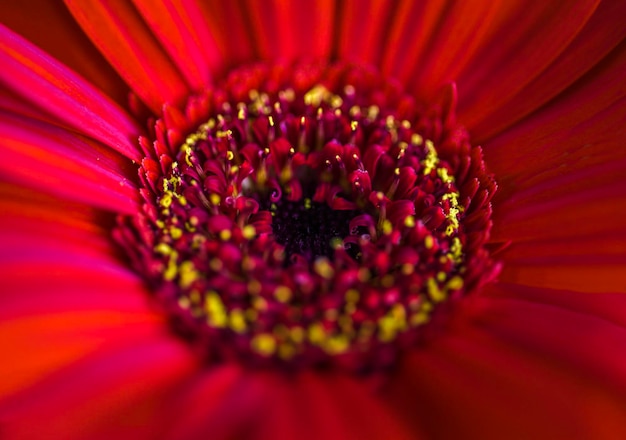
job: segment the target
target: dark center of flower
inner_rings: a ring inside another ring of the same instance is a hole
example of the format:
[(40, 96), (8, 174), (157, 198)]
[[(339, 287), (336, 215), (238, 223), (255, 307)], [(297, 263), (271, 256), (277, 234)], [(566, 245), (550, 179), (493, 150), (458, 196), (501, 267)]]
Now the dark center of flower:
[(154, 127), (154, 142), (140, 141), (147, 155), (140, 169), (144, 204), (142, 212), (131, 218), (121, 218), (115, 235), (180, 328), (213, 358), (235, 357), (253, 363), (300, 365), (335, 363), (354, 369), (369, 369), (389, 363), (400, 350), (414, 344), (424, 327), (440, 310), (443, 303), (457, 300), (487, 278), (492, 266), (483, 245), (490, 229), (490, 198), (496, 186), (485, 172), (480, 150), (470, 146), (465, 132), (454, 123), (450, 103), (424, 111), (396, 85), (365, 69), (344, 65), (326, 67), (298, 65), (278, 67), (256, 66), (235, 71), (217, 88), (190, 99), (184, 114), (169, 107)]
[(311, 262), (318, 257), (327, 257), (332, 260), (334, 252), (333, 243), (341, 243), (344, 237), (349, 235), (349, 222), (360, 212), (353, 210), (334, 210), (324, 203), (312, 202), (310, 198), (304, 198), (299, 201), (280, 200), (277, 204), (271, 204), (267, 209), (272, 213), (272, 229), (276, 242), (284, 246), (286, 260), (290, 261), (293, 255), (299, 255)]

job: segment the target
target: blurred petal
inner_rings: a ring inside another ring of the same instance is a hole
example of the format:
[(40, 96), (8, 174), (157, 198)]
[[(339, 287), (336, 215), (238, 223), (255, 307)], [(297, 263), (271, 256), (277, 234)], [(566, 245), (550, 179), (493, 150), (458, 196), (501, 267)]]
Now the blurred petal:
[(115, 7), (97, 2), (79, 2), (68, 0), (66, 3), (70, 11), (85, 32), (119, 74), (152, 111), (159, 115), (163, 103), (179, 103), (189, 93), (185, 81), (133, 7), (129, 2), (116, 2)]
[[(195, 362), (186, 347), (178, 342), (160, 335), (150, 335), (138, 338), (137, 332), (132, 329), (133, 338), (117, 347), (103, 349), (67, 366), (45, 380), (19, 394), (0, 407), (3, 420), (3, 433), (12, 438), (77, 438), (104, 439), (113, 437), (122, 439), (143, 438), (154, 438), (161, 434), (161, 425), (154, 420), (167, 420), (169, 414), (163, 410), (173, 390), (194, 370)], [(32, 419), (39, 420), (34, 425)]]
[(252, 26), (256, 47), (260, 57), (270, 59), (291, 60), (306, 57), (317, 59), (329, 58), (333, 37), (333, 24), (336, 2), (329, 0), (318, 1), (312, 0), (305, 0), (297, 2), (250, 0), (246, 0), (246, 6)]
[[(592, 16), (599, 2), (598, 0), (586, 0), (574, 3), (552, 2), (530, 4), (524, 1), (508, 1), (499, 3), (500, 7), (491, 23), (491, 29), (484, 34), (484, 41), (474, 57), (458, 75), (459, 94), (459, 119), (470, 129), (489, 114), (496, 111), (507, 111), (503, 104), (522, 90), (544, 71), (565, 51)], [(447, 50), (458, 51), (463, 47), (454, 47), (454, 39)], [(439, 81), (455, 79), (444, 76)], [(419, 87), (428, 86), (431, 82), (427, 81)], [(446, 38), (446, 34), (441, 34), (438, 38)]]
[(61, 200), (2, 184), (0, 188), (0, 209), (3, 213), (0, 231), (0, 277), (3, 281), (2, 306), (0, 313), (1, 353), (11, 353), (12, 362), (2, 363), (2, 395), (20, 391), (102, 347), (114, 345), (126, 345), (137, 339), (158, 334), (163, 336), (163, 318), (149, 309), (143, 284), (137, 277), (119, 263), (110, 240), (106, 217), (97, 211), (82, 205)]
[(0, 170), (5, 179), (10, 179), (31, 187), (36, 187), (43, 191), (119, 212), (134, 212), (137, 207), (138, 196), (136, 185), (126, 177), (130, 174), (130, 163), (113, 152), (95, 142), (63, 129), (44, 122), (0, 112), (0, 149), (4, 159), (0, 165)]
[(218, 49), (213, 39), (199, 19), (201, 13), (196, 3), (192, 0), (170, 0), (162, 2), (157, 2), (142, 0), (134, 0), (135, 5), (161, 44), (193, 90), (199, 90), (206, 86), (210, 81), (221, 59)]
[[(335, 29), (337, 33), (337, 43), (336, 55), (338, 59), (371, 64), (378, 64), (386, 48), (387, 34), (389, 30), (387, 26), (396, 9), (393, 4), (392, 0), (348, 0), (340, 3), (339, 17), (337, 21), (342, 24)], [(363, 27), (364, 22), (368, 23), (366, 31)], [(397, 29), (391, 28), (392, 33)]]
[[(225, 2), (220, 0), (208, 0), (204, 1), (196, 0), (195, 4), (201, 12), (198, 21), (210, 37), (217, 45), (222, 55), (222, 72), (241, 63), (248, 62), (255, 58), (254, 38), (248, 21), (247, 12), (238, 1)], [(224, 17), (228, 17), (227, 21)]]
[(23, 0), (19, 2), (6, 2), (2, 8), (2, 23), (9, 28), (37, 46), (45, 52), (87, 80), (119, 105), (125, 106), (128, 102), (128, 87), (85, 35), (62, 2), (52, 2), (45, 0)]
[(104, 143), (130, 158), (139, 159), (138, 148), (134, 140), (140, 131), (137, 126), (126, 113), (86, 81), (27, 41), (0, 25), (0, 43), (4, 48), (0, 53), (0, 59), (3, 67), (0, 71), (0, 81), (36, 105), (44, 109), (59, 120)]
[(344, 439), (348, 438), (371, 439), (387, 438), (400, 439), (421, 439), (417, 432), (402, 424), (395, 413), (382, 402), (374, 386), (365, 378), (357, 378), (335, 373), (317, 371), (266, 379), (269, 383), (272, 397), (263, 413), (263, 423), (252, 438), (265, 439), (289, 439), (297, 437), (303, 439)]
[(472, 131), (480, 135), (479, 141), (498, 133), (535, 110), (539, 108), (571, 85), (594, 67), (626, 38), (626, 30), (620, 17), (626, 16), (626, 3), (622, 2), (602, 1), (590, 19), (572, 42), (561, 55), (556, 58), (550, 66), (509, 101), (501, 104), (492, 114), (485, 116), (483, 121), (472, 127)]
[[(485, 323), (483, 332), (465, 318), (459, 317), (454, 327), (447, 335), (438, 335), (435, 341), (417, 352), (407, 357), (384, 393), (385, 397), (405, 420), (417, 429), (423, 429), (432, 439), (463, 438), (497, 439), (504, 438), (607, 438), (624, 435), (620, 409), (626, 403), (611, 386), (602, 386), (591, 376), (586, 376), (573, 365), (554, 363), (554, 357), (565, 351), (555, 346), (552, 351), (536, 354), (531, 344), (521, 347), (511, 341), (500, 341), (489, 335), (499, 329)], [(510, 319), (521, 322), (528, 316), (522, 310), (506, 317), (495, 316), (500, 323)], [(532, 337), (549, 338), (555, 334), (537, 334)], [(588, 346), (586, 353), (580, 356), (587, 356), (594, 346)], [(490, 312), (477, 318), (494, 316)], [(535, 320), (531, 320), (525, 325), (530, 326)], [(566, 342), (568, 346), (577, 345)]]

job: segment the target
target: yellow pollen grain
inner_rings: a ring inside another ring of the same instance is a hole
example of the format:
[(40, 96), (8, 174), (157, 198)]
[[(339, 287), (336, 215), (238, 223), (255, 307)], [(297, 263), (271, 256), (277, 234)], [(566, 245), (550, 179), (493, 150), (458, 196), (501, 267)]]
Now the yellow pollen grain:
[(447, 297), (446, 293), (439, 288), (437, 281), (433, 278), (429, 278), (427, 281), (427, 287), (428, 293), (431, 299), (436, 303), (444, 301)]
[(407, 263), (406, 263), (401, 266), (401, 273), (404, 275), (409, 275), (413, 273), (414, 271), (414, 265)]
[(393, 230), (393, 226), (391, 222), (387, 219), (385, 219), (382, 223), (382, 230), (383, 234), (387, 235), (391, 234)]
[(358, 121), (351, 121), (351, 129), (354, 133), (358, 127)]
[(304, 201), (304, 205), (305, 209), (311, 209), (312, 205), (312, 200), (309, 198), (305, 198)]
[(170, 255), (172, 252), (172, 248), (168, 245), (165, 243), (160, 243), (155, 247), (155, 251), (163, 255)]
[(343, 104), (343, 100), (340, 96), (336, 95), (334, 95), (331, 97), (330, 104), (332, 108), (338, 108), (342, 106)]
[(235, 309), (230, 312), (229, 318), (230, 324), (230, 328), (234, 331), (238, 333), (243, 333), (247, 330), (247, 326), (244, 312), (240, 309)]
[(447, 274), (444, 272), (438, 272), (436, 277), (437, 279), (437, 281), (442, 282), (446, 279)]
[(274, 294), (275, 297), (279, 302), (286, 303), (291, 299), (293, 293), (291, 289), (287, 286), (279, 286), (275, 289)]
[(380, 112), (380, 108), (378, 106), (374, 105), (368, 107), (368, 111), (367, 113), (368, 119), (373, 120), (375, 120), (378, 116)]
[(256, 237), (256, 230), (254, 226), (252, 225), (247, 225), (242, 229), (242, 233), (243, 237), (247, 240), (250, 240)]
[(190, 287), (196, 280), (200, 278), (200, 275), (192, 261), (184, 261), (180, 266), (179, 271), (180, 277), (179, 281), (179, 285), (184, 289)]
[(327, 258), (323, 257), (321, 258), (317, 258), (314, 263), (313, 268), (316, 273), (325, 279), (329, 279), (333, 277), (335, 272), (334, 269)]
[(349, 339), (345, 335), (339, 334), (341, 335), (334, 335), (327, 339), (323, 347), (326, 352), (332, 355), (336, 355), (339, 354), (344, 353), (348, 350), (349, 346)]
[(227, 322), (227, 316), (225, 307), (221, 299), (217, 293), (213, 291), (207, 293), (205, 300), (205, 310), (207, 313), (207, 323), (211, 326), (217, 328), (222, 328), (226, 326)]
[(311, 343), (315, 345), (319, 345), (325, 340), (326, 336), (326, 332), (322, 324), (318, 323), (313, 323), (315, 324), (310, 325), (308, 329), (308, 338)]
[(163, 274), (163, 278), (167, 281), (171, 281), (175, 279), (178, 273), (178, 267), (176, 263), (177, 253), (174, 251), (170, 256), (167, 267)]
[(447, 168), (439, 167), (441, 168), (437, 168), (437, 174), (441, 179), (444, 183), (450, 183), (454, 182), (454, 178), (448, 174), (448, 172)]
[(428, 313), (422, 311), (411, 315), (410, 320), (410, 324), (412, 327), (416, 327), (420, 325), (424, 324), (429, 321), (429, 317)]
[(460, 240), (459, 237), (454, 237), (451, 244), (450, 249), (453, 261), (456, 263), (460, 263), (462, 260), (462, 245)]
[(445, 232), (447, 236), (450, 236), (454, 234), (456, 230), (454, 224), (450, 224), (446, 227), (446, 231)]
[(173, 239), (177, 240), (181, 238), (183, 232), (180, 228), (173, 226), (170, 228), (170, 234)]
[(330, 93), (323, 85), (316, 85), (304, 95), (304, 101), (306, 105), (311, 105), (315, 107), (319, 107), (320, 105), (326, 98)]
[(219, 234), (219, 238), (223, 241), (229, 241), (232, 236), (232, 232), (229, 230), (223, 229), (225, 230), (220, 231)]
[(404, 223), (405, 227), (410, 228), (411, 228), (415, 227), (416, 223), (415, 221), (415, 217), (411, 215), (410, 215), (405, 218)]
[(432, 249), (434, 245), (434, 240), (432, 236), (430, 235), (429, 235), (425, 237), (424, 242), (424, 246), (428, 249)]
[(171, 206), (172, 202), (172, 196), (170, 193), (166, 193), (161, 199), (160, 201), (160, 205), (165, 208), (169, 208)]
[(253, 351), (263, 356), (268, 357), (272, 355), (276, 350), (276, 341), (272, 335), (267, 333), (262, 333), (254, 336), (251, 340), (251, 347)]
[(219, 205), (221, 201), (221, 199), (219, 195), (215, 193), (213, 193), (209, 195), (209, 201), (210, 201), (212, 205)]
[(464, 283), (463, 279), (459, 276), (455, 276), (449, 280), (446, 286), (447, 289), (454, 290), (458, 290), (462, 288), (464, 284)]

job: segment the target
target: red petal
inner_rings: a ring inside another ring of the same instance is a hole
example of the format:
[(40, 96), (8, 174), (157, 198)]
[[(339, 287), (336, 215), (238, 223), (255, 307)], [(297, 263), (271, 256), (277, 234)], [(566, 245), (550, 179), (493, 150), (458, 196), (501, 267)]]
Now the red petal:
[(148, 0), (134, 0), (135, 5), (168, 54), (176, 63), (178, 69), (193, 89), (198, 90), (206, 87), (216, 69), (221, 57), (215, 42), (200, 17), (201, 13), (195, 1), (185, 0), (170, 0), (156, 3)]
[(253, 26), (252, 33), (255, 39), (258, 53), (262, 58), (291, 60), (299, 58), (325, 58), (330, 55), (333, 33), (333, 23), (335, 11), (335, 2), (331, 0), (316, 1), (312, 0), (307, 0), (296, 2), (248, 0), (245, 8)]
[(383, 438), (404, 439), (420, 439), (417, 432), (407, 430), (390, 408), (383, 403), (373, 387), (363, 378), (357, 378), (318, 371), (301, 373), (295, 376), (265, 377), (271, 396), (262, 412), (262, 424), (255, 428), (255, 438), (266, 440), (275, 439), (283, 440), (297, 438), (304, 440), (327, 439), (379, 439)]
[(131, 165), (125, 162), (118, 156), (95, 142), (55, 126), (22, 117), (3, 114), (0, 123), (0, 133), (3, 139), (0, 149), (3, 153), (4, 160), (0, 163), (0, 169), (5, 178), (52, 193), (118, 212), (134, 212), (137, 207), (138, 196), (135, 184), (125, 176), (131, 171), (124, 169)]
[[(83, 77), (120, 105), (126, 106), (128, 97), (128, 87), (86, 37), (65, 6), (60, 2), (52, 2), (44, 0), (25, 0), (18, 2), (12, 2), (4, 4), (2, 10), (2, 21), (4, 25), (34, 44), (45, 52)], [(46, 32), (41, 31), (46, 28)]]
[[(2, 404), (4, 434), (13, 438), (78, 438), (103, 439), (116, 438), (123, 439), (160, 437), (171, 416), (163, 410), (173, 392), (195, 369), (195, 361), (185, 346), (168, 338), (163, 334), (138, 336), (137, 329), (127, 327), (128, 342), (112, 347), (105, 346), (86, 357), (64, 367), (54, 374)], [(33, 418), (40, 421), (36, 424), (32, 423)], [(122, 320), (117, 327), (125, 325)]]
[(626, 28), (623, 24), (622, 17), (626, 16), (626, 3), (606, 1), (601, 3), (589, 21), (563, 53), (540, 75), (509, 101), (504, 103), (491, 114), (486, 116), (471, 129), (477, 135), (480, 142), (499, 132), (527, 115), (556, 96), (584, 75), (610, 53), (626, 36)]
[(259, 36), (253, 37), (247, 15), (247, 11), (237, 2), (217, 0), (194, 1), (201, 12), (200, 20), (204, 23), (201, 28), (205, 28), (217, 45), (222, 55), (223, 69), (228, 69), (243, 63), (249, 62), (255, 58), (255, 41)]
[[(379, 64), (385, 49), (386, 34), (390, 31), (387, 25), (395, 10), (391, 0), (349, 0), (342, 2), (342, 8), (336, 13), (341, 17), (337, 21), (340, 25), (336, 27), (337, 37), (337, 59), (359, 62), (366, 64)], [(362, 26), (367, 22), (367, 30)], [(391, 28), (392, 33), (397, 29)]]
[(15, 92), (23, 96), (34, 104), (42, 108), (59, 120), (115, 149), (130, 158), (139, 159), (139, 151), (135, 141), (140, 130), (125, 112), (86, 81), (46, 54), (5, 27), (0, 26), (0, 44), (4, 47), (0, 54), (0, 61), (3, 67), (0, 71), (0, 78)]
[[(621, 395), (595, 375), (585, 376), (585, 372), (577, 369), (578, 364), (553, 364), (554, 356), (569, 349), (554, 346), (552, 351), (545, 353), (534, 350), (534, 342), (553, 337), (555, 332), (545, 334), (536, 330), (522, 351), (514, 341), (499, 341), (489, 334), (497, 331), (494, 327), (485, 325), (485, 331), (480, 331), (463, 317), (459, 317), (453, 329), (448, 329), (447, 334), (438, 335), (434, 341), (408, 357), (383, 393), (384, 397), (407, 422), (426, 433), (429, 438), (508, 438), (513, 433), (520, 438), (601, 438), (618, 433), (625, 435), (621, 416), (624, 403)], [(562, 343), (568, 347), (579, 346), (578, 340), (564, 337)], [(485, 317), (495, 316), (500, 323), (509, 318), (486, 312)], [(521, 310), (514, 319), (521, 322), (527, 315)], [(588, 346), (588, 355), (593, 352), (593, 346)], [(527, 325), (531, 325), (535, 320), (529, 319)], [(525, 332), (520, 325), (519, 332)]]
[(575, 38), (593, 14), (599, 0), (588, 0), (574, 3), (550, 2), (528, 4), (524, 1), (503, 3), (492, 23), (492, 27), (485, 35), (484, 42), (473, 59), (458, 76), (459, 96), (459, 120), (470, 129), (485, 117), (493, 112), (507, 110), (502, 108), (503, 103), (520, 92), (544, 71), (562, 54)]
[(68, 0), (67, 5), (75, 19), (96, 46), (132, 89), (151, 109), (155, 114), (159, 114), (162, 106), (165, 102), (177, 104), (188, 94), (186, 83), (131, 4), (122, 1), (114, 7), (98, 2), (80, 2)]

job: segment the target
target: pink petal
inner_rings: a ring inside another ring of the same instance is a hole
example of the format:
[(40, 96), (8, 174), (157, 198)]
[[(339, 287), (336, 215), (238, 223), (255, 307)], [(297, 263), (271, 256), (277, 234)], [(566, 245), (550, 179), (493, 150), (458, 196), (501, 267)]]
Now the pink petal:
[(2, 112), (0, 122), (0, 134), (3, 139), (0, 149), (3, 153), (4, 160), (0, 163), (0, 170), (5, 178), (58, 195), (108, 209), (115, 212), (134, 212), (137, 208), (138, 196), (136, 186), (127, 176), (132, 175), (131, 164), (113, 152), (95, 142), (71, 132), (44, 122), (4, 113)]
[[(43, 0), (31, 0), (27, 1), (4, 3), (2, 10), (2, 21), (4, 25), (34, 44), (48, 54), (84, 78), (121, 106), (126, 106), (128, 98), (128, 87), (86, 37), (67, 9), (61, 2), (51, 2)], [(42, 33), (42, 29), (55, 30)]]
[(0, 78), (9, 88), (23, 96), (34, 104), (44, 109), (60, 121), (100, 141), (130, 158), (139, 159), (139, 150), (135, 140), (140, 130), (125, 112), (86, 81), (33, 45), (4, 27), (0, 25), (0, 43), (3, 47), (0, 58), (3, 67), (0, 71)]

